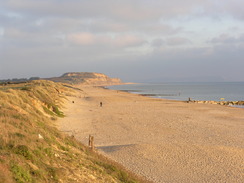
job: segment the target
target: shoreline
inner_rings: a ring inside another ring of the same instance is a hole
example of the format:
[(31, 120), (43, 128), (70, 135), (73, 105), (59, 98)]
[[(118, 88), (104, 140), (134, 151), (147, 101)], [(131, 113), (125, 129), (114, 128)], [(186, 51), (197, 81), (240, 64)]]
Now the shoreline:
[[(66, 114), (65, 118), (58, 120), (58, 126), (61, 131), (66, 131), (69, 135), (73, 135), (84, 144), (87, 144), (87, 138), (89, 134), (95, 136), (95, 145), (99, 151), (108, 157), (124, 166), (135, 173), (146, 178), (151, 181), (156, 182), (214, 182), (218, 181), (227, 182), (240, 182), (244, 178), (241, 172), (244, 160), (244, 145), (243, 141), (244, 137), (243, 132), (244, 110), (237, 108), (228, 108), (218, 105), (201, 104), (163, 99), (151, 98), (129, 93), (95, 87), (79, 85), (81, 91), (66, 101), (64, 112)], [(98, 106), (102, 100), (103, 106)], [(87, 94), (83, 98), (83, 93)]]
[[(171, 100), (180, 101), (190, 103), (190, 102), (193, 103), (212, 104), (215, 104), (227, 106), (239, 108), (244, 108), (244, 101), (242, 100), (191, 100), (191, 99), (189, 96), (188, 99), (184, 100), (177, 98), (179, 99), (174, 99), (164, 98), (162, 97), (173, 96), (180, 96), (180, 94), (172, 94), (148, 93), (142, 91), (144, 90), (134, 89), (119, 89), (109, 88), (109, 86), (116, 86), (114, 85), (108, 85), (103, 88), (113, 90), (124, 92), (125, 92), (133, 94), (141, 95), (142, 96), (154, 98), (158, 99)], [(128, 85), (128, 83), (123, 83), (119, 85)], [(129, 83), (132, 84), (143, 84), (141, 83)]]

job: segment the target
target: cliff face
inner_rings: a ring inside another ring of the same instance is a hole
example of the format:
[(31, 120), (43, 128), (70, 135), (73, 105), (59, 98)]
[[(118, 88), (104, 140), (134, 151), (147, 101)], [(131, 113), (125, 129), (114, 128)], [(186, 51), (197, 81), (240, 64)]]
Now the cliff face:
[(97, 85), (107, 85), (120, 84), (121, 82), (121, 80), (117, 78), (111, 78), (105, 75), (106, 74), (87, 72), (68, 72), (70, 73), (66, 73), (59, 77), (52, 78), (48, 78), (48, 80), (51, 80), (57, 82), (61, 82), (73, 84), (80, 84)]

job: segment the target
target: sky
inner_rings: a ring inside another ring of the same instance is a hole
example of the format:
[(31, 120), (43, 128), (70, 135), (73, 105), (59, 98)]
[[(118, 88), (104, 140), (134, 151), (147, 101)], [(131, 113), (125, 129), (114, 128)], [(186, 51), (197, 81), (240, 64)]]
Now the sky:
[(244, 81), (244, 0), (135, 0), (0, 0), (0, 79), (39, 77), (50, 77), (59, 76), (67, 72), (93, 72), (104, 73), (111, 77), (117, 77), (126, 82), (207, 81)]

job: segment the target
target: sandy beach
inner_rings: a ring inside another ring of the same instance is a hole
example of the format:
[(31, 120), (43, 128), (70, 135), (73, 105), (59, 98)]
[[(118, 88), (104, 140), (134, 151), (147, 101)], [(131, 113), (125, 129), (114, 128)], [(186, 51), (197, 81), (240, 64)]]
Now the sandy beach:
[[(87, 145), (89, 133), (95, 137), (95, 146), (98, 151), (118, 162), (137, 174), (141, 175), (154, 182), (172, 182), (176, 183), (203, 182), (223, 182), (234, 183), (243, 182), (244, 178), (244, 109), (234, 108), (225, 106), (206, 104), (187, 103), (179, 101), (164, 100), (151, 98), (123, 92), (104, 89), (99, 87), (85, 86), (80, 85), (79, 87), (82, 91), (77, 92), (74, 96), (66, 98), (63, 111), (67, 117), (57, 120), (58, 129), (74, 136), (83, 143)], [(100, 108), (100, 102), (104, 103)]]

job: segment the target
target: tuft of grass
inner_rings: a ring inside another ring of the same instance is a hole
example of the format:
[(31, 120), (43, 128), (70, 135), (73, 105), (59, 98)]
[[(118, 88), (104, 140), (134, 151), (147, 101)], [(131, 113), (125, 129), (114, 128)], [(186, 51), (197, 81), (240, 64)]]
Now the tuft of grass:
[(21, 155), (27, 159), (28, 160), (33, 160), (33, 156), (31, 152), (30, 151), (27, 146), (23, 145), (19, 145), (15, 147), (14, 150), (15, 153)]
[(53, 155), (52, 149), (49, 147), (48, 148), (44, 148), (43, 151), (48, 157), (52, 157)]
[(26, 136), (20, 133), (17, 132), (13, 134), (15, 135), (15, 136), (20, 138), (24, 138)]
[(60, 111), (58, 107), (54, 105), (53, 107), (52, 105), (53, 111), (58, 117), (64, 117), (64, 115), (62, 111)]
[(63, 151), (69, 151), (69, 148), (62, 145), (59, 145), (59, 149), (61, 149)]
[(64, 117), (65, 116), (62, 111), (60, 111), (58, 107), (55, 105), (54, 105), (48, 104), (50, 105), (46, 105), (49, 107), (43, 106), (43, 110), (48, 114), (52, 116), (52, 117), (56, 115), (56, 116), (60, 117)]
[(19, 165), (15, 162), (12, 162), (11, 165), (11, 171), (13, 174), (13, 176), (16, 182), (19, 183), (23, 183), (32, 182), (32, 179), (29, 171), (23, 167)]
[(44, 106), (43, 105), (43, 110), (48, 114), (52, 116), (54, 115), (54, 113), (46, 107)]
[(46, 169), (49, 175), (53, 181), (58, 182), (57, 169), (53, 167), (47, 167), (47, 169)]
[(126, 172), (122, 171), (119, 171), (118, 176), (118, 178), (121, 182), (126, 183), (136, 183), (136, 181), (134, 180), (130, 180), (129, 176)]
[(30, 91), (32, 89), (30, 87), (26, 86), (23, 87), (19, 89), (25, 91)]

